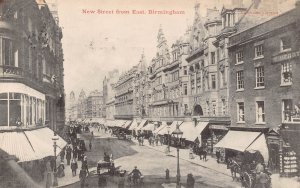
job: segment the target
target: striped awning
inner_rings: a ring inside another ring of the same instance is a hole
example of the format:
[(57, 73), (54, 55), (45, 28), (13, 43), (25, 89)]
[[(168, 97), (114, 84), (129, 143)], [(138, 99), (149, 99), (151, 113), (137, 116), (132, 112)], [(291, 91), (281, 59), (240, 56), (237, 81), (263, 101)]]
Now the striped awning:
[(136, 120), (134, 119), (131, 124), (129, 128), (129, 130), (133, 130), (137, 128), (138, 125)]
[[(177, 123), (179, 126), (182, 124), (182, 121), (173, 121), (171, 125), (169, 127), (169, 134), (170, 134), (175, 130), (176, 130)], [(165, 126), (165, 127), (161, 129), (158, 133), (160, 135), (168, 134), (168, 126)]]

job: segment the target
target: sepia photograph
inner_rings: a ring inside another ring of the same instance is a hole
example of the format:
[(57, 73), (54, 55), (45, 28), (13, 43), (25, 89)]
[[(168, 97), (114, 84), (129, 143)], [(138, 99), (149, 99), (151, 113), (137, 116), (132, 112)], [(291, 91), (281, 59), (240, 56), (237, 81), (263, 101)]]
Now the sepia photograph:
[(300, 0), (65, 0), (0, 0), (0, 188), (300, 188), (300, 73), (300, 33)]

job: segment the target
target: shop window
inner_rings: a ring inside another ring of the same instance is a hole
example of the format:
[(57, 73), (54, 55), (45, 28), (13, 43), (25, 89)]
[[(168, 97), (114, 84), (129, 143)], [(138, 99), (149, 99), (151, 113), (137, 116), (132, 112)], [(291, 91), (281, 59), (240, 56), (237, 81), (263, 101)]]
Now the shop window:
[(261, 67), (257, 67), (255, 68), (256, 74), (256, 87), (258, 88), (263, 87), (265, 86), (264, 81), (264, 68), (262, 65)]
[(237, 104), (237, 118), (238, 122), (245, 122), (244, 107), (244, 102), (240, 102), (238, 103)]
[(288, 61), (287, 62), (283, 62), (281, 65), (281, 84), (284, 85), (291, 85), (292, 83), (292, 63)]
[(283, 121), (281, 122), (300, 122), (300, 105), (296, 103), (297, 104), (294, 104), (292, 99), (285, 99), (283, 100), (282, 101), (282, 117)]
[(265, 121), (265, 116), (264, 105), (264, 101), (257, 101), (256, 104), (256, 123), (264, 123)]

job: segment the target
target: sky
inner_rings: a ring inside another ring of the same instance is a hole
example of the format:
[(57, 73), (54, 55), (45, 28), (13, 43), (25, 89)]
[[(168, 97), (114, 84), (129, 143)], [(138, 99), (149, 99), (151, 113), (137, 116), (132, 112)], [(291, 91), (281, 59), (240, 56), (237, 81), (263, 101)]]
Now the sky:
[[(187, 26), (192, 24), (194, 17), (194, 10), (195, 0), (96, 0), (56, 0), (58, 5), (59, 24), (62, 28), (63, 33), (63, 37), (62, 41), (64, 54), (65, 90), (67, 97), (72, 90), (77, 97), (82, 88), (87, 94), (95, 89), (102, 90), (102, 82), (105, 76), (110, 71), (117, 68), (121, 73), (138, 64), (141, 55), (144, 51), (148, 65), (151, 60), (156, 54), (157, 35), (160, 25), (170, 46), (185, 33)], [(132, 14), (133, 10), (150, 10), (169, 10), (184, 11), (185, 14), (173, 15), (168, 15)], [(212, 8), (216, 5), (220, 5), (220, 0), (197, 0), (200, 4), (200, 12), (203, 17), (207, 8)], [(115, 14), (97, 14), (98, 9), (109, 11), (113, 10)], [(116, 10), (127, 10), (131, 12), (128, 15), (116, 14)], [(83, 13), (83, 10), (93, 10), (97, 13), (89, 14)]]

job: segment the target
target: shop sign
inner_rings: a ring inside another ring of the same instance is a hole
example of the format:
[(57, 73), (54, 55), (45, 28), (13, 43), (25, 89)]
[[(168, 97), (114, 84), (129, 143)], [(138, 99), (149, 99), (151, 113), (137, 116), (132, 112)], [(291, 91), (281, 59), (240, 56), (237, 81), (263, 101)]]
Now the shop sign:
[(292, 59), (300, 56), (300, 51), (296, 51), (298, 52), (292, 52), (280, 55), (273, 57), (273, 63), (279, 62)]
[(228, 128), (226, 126), (222, 125), (210, 125), (209, 127), (210, 129), (223, 130), (228, 130)]

